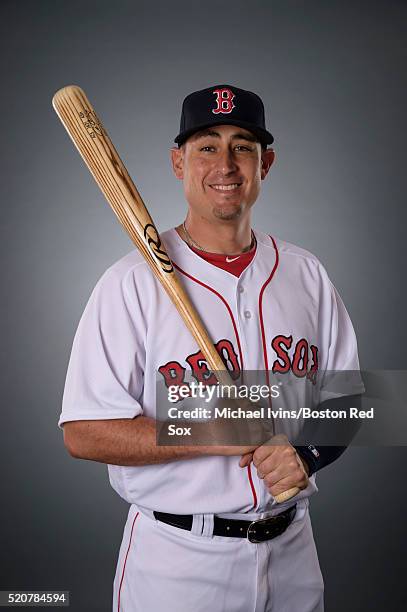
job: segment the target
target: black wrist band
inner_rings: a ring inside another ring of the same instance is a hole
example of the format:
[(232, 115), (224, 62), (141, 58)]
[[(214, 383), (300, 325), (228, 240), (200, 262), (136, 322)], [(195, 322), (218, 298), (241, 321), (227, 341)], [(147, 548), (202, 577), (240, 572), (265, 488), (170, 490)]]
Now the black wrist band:
[(311, 444), (304, 446), (295, 446), (298, 453), (307, 463), (309, 468), (309, 477), (313, 474), (336, 460), (346, 450), (347, 446), (320, 446), (316, 447)]

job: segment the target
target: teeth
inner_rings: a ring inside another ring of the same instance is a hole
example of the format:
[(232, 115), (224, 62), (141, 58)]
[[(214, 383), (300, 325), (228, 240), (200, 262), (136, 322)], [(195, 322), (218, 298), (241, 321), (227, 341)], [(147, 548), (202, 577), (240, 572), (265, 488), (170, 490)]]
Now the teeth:
[(236, 189), (238, 186), (239, 188), (239, 184), (235, 183), (236, 184), (224, 185), (212, 185), (213, 188), (218, 190), (222, 190), (224, 191)]

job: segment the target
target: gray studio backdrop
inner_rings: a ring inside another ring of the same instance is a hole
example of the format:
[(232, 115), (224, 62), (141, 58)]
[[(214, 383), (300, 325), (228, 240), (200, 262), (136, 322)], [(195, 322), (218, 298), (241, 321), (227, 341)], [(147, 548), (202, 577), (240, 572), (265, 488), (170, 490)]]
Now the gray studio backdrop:
[[(186, 214), (181, 185), (171, 174), (168, 151), (177, 132), (181, 100), (190, 91), (223, 81), (256, 91), (265, 99), (268, 124), (275, 137), (276, 160), (256, 207), (254, 225), (314, 252), (323, 262), (343, 298), (357, 331), (362, 368), (406, 369), (406, 346), (404, 266), (405, 258), (406, 2), (387, 0), (376, 2), (314, 0), (169, 2), (62, 0), (2, 1), (0, 7), (1, 39), (1, 168), (3, 312), (0, 543), (0, 589), (70, 589), (72, 611), (110, 610), (112, 579), (128, 505), (109, 488), (106, 466), (72, 459), (66, 454), (57, 425), (66, 368), (75, 329), (91, 290), (103, 271), (132, 248), (51, 108), (51, 95), (69, 82), (81, 85), (88, 93), (161, 229), (180, 223)], [(327, 611), (403, 610), (406, 529), (405, 522), (405, 448), (353, 448), (318, 476), (320, 492), (312, 500), (312, 519), (326, 586)]]

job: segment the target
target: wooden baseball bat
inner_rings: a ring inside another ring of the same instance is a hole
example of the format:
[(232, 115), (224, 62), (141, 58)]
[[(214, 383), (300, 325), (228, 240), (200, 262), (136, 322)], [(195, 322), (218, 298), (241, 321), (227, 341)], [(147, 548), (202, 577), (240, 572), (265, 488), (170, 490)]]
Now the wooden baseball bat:
[[(143, 256), (171, 299), (201, 350), (210, 368), (222, 385), (230, 385), (234, 384), (203, 323), (179, 280), (153, 221), (138, 191), (94, 109), (83, 90), (77, 86), (69, 85), (56, 92), (52, 100), (53, 106), (77, 149), (119, 220)], [(280, 503), (289, 499), (298, 493), (299, 489), (295, 487), (274, 498)]]

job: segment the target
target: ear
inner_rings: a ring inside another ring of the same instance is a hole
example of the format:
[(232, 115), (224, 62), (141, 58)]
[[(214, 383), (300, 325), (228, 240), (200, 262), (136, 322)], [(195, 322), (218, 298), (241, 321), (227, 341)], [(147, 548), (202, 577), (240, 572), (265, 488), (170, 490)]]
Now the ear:
[(261, 152), (261, 178), (263, 181), (275, 159), (275, 153), (273, 149), (267, 149)]
[(173, 171), (177, 179), (183, 179), (183, 155), (184, 153), (183, 148), (171, 147), (171, 156)]

